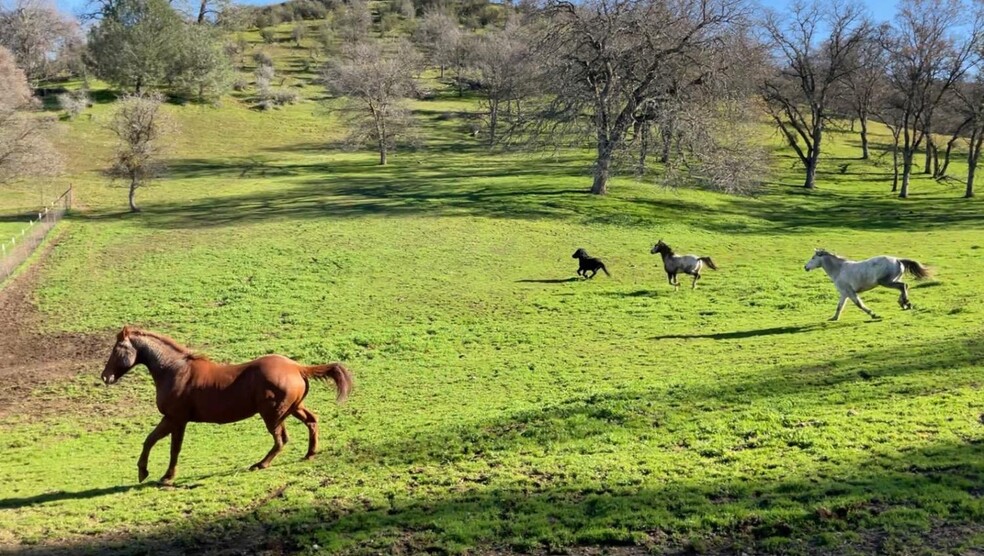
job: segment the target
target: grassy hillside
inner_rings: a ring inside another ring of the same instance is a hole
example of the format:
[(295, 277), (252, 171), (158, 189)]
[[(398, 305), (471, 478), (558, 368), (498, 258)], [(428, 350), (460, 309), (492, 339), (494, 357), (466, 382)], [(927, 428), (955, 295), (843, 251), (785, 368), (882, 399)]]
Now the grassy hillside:
[[(278, 68), (301, 84), (302, 103), (268, 113), (251, 110), (247, 93), (226, 99), (220, 107), (168, 106), (181, 126), (166, 178), (138, 194), (144, 213), (126, 214), (126, 195), (100, 175), (112, 140), (103, 126), (112, 107), (108, 99), (69, 125), (63, 139), (81, 204), (45, 265), (35, 297), (49, 330), (103, 334), (108, 355), (114, 332), (127, 322), (164, 332), (220, 360), (243, 360), (276, 351), (309, 363), (343, 359), (354, 370), (358, 386), (348, 405), (335, 407), (330, 389), (315, 383), (307, 405), (322, 418), (322, 454), (302, 463), (305, 428), (290, 421), (291, 443), (268, 471), (245, 471), (269, 449), (270, 439), (258, 419), (225, 426), (191, 424), (174, 488), (137, 484), (135, 464), (144, 438), (158, 420), (149, 375), (138, 369), (112, 389), (98, 383), (99, 363), (73, 381), (48, 384), (31, 399), (63, 410), (15, 412), (0, 419), (0, 547), (11, 550), (147, 552), (211, 549), (359, 553), (564, 550), (579, 545), (636, 545), (654, 550), (901, 553), (968, 551), (984, 544), (984, 436), (980, 387), (984, 379), (984, 260), (984, 204), (959, 199), (959, 187), (919, 179), (908, 202), (888, 194), (887, 166), (857, 161), (857, 136), (835, 131), (814, 193), (802, 192), (793, 159), (779, 150), (776, 177), (758, 197), (734, 197), (617, 179), (605, 199), (587, 196), (589, 154), (490, 154), (444, 113), (474, 109), (433, 82), (437, 98), (413, 104), (427, 141), (423, 150), (399, 153), (382, 169), (371, 152), (341, 152), (331, 146), (343, 132), (318, 100), (322, 92), (291, 71), (290, 48), (279, 45)], [(938, 279), (913, 289), (914, 311), (900, 312), (890, 289), (861, 296), (884, 319), (872, 322), (850, 306), (839, 323), (826, 323), (838, 299), (826, 276), (802, 271), (816, 245), (856, 258), (891, 252), (935, 266)], [(674, 292), (649, 248), (661, 237), (680, 251), (712, 255), (722, 270), (707, 272), (698, 289)], [(614, 276), (574, 281), (576, 247), (605, 259)], [(165, 471), (167, 442), (151, 454), (152, 478)], [(3, 192), (0, 201), (10, 208), (22, 201)]]

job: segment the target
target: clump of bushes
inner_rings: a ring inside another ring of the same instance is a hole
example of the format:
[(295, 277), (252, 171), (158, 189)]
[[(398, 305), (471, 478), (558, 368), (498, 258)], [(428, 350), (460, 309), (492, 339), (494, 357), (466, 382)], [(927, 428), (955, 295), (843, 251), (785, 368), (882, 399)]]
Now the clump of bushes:
[(78, 90), (61, 94), (56, 97), (60, 108), (65, 111), (69, 119), (73, 120), (77, 118), (85, 109), (91, 105), (91, 102), (87, 91), (83, 90)]

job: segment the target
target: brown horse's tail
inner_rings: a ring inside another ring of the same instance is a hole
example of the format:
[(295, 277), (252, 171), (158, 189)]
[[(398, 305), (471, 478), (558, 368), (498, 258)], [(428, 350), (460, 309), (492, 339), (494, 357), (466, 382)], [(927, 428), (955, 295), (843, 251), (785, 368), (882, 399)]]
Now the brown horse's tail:
[(925, 279), (931, 277), (932, 273), (931, 269), (914, 260), (906, 259), (900, 259), (900, 263), (903, 265), (904, 271), (908, 273), (918, 280)]
[(705, 264), (711, 269), (716, 271), (718, 268), (711, 258), (712, 257), (706, 256), (708, 257), (699, 257), (699, 260), (703, 262)]
[(336, 400), (340, 403), (344, 402), (347, 398), (353, 386), (353, 382), (351, 372), (343, 365), (339, 363), (331, 363), (326, 365), (304, 366), (301, 373), (305, 378), (326, 379), (330, 378), (335, 382), (338, 393)]

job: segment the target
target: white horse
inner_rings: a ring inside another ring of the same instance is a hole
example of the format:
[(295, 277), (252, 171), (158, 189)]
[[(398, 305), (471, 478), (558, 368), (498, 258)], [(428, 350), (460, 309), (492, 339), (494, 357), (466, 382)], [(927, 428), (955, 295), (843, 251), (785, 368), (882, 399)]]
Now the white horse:
[(930, 269), (916, 261), (908, 259), (900, 259), (888, 256), (878, 256), (862, 261), (851, 261), (821, 249), (817, 249), (804, 268), (807, 272), (821, 266), (834, 283), (841, 296), (834, 315), (830, 320), (837, 322), (848, 298), (873, 319), (879, 318), (874, 312), (867, 308), (857, 294), (869, 290), (877, 286), (889, 287), (900, 291), (898, 302), (903, 310), (911, 309), (912, 305), (908, 297), (908, 286), (901, 280), (906, 272), (918, 279), (930, 277)]
[(676, 277), (678, 273), (682, 272), (693, 276), (692, 289), (696, 287), (697, 282), (701, 277), (700, 273), (704, 265), (713, 270), (717, 270), (717, 267), (710, 257), (706, 257), (694, 255), (676, 255), (670, 246), (665, 243), (660, 239), (651, 250), (651, 254), (660, 254), (663, 260), (665, 272), (667, 273), (669, 283), (678, 289), (680, 285)]

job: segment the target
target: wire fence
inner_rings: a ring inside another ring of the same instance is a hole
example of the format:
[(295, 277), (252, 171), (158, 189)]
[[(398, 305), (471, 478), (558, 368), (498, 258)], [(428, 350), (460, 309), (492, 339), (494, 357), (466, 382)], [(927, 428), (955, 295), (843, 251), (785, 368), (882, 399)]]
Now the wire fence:
[(0, 284), (11, 276), (16, 268), (31, 255), (47, 234), (64, 216), (71, 207), (72, 203), (73, 190), (70, 186), (63, 194), (31, 218), (20, 231), (11, 238), (0, 238)]

